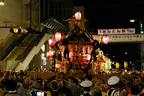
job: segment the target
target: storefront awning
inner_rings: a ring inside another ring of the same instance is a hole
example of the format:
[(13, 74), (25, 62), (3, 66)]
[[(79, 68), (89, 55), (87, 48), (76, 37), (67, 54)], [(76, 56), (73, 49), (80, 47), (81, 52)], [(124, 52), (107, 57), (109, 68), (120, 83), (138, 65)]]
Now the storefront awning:
[(52, 29), (56, 31), (64, 32), (68, 32), (69, 31), (68, 28), (61, 23), (56, 20), (52, 18), (51, 18), (47, 20), (40, 24), (43, 26), (47, 28)]

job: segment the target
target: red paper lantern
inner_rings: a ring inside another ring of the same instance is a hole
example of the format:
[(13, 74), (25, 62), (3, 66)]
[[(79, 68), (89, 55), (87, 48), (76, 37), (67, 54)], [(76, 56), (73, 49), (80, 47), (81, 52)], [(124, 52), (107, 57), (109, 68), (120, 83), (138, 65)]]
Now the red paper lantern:
[(47, 53), (47, 57), (49, 58), (53, 56), (54, 55), (53, 50), (49, 50)]
[(91, 56), (90, 54), (86, 54), (86, 60), (90, 60)]
[(108, 36), (106, 35), (105, 36), (104, 35), (102, 40), (103, 44), (107, 44), (108, 42)]
[(81, 18), (81, 12), (76, 12), (75, 15), (74, 15), (77, 20), (80, 20)]
[(49, 45), (52, 46), (54, 45), (54, 39), (50, 38), (49, 41)]
[(61, 39), (61, 32), (57, 32), (55, 35), (55, 39), (58, 41), (62, 40)]

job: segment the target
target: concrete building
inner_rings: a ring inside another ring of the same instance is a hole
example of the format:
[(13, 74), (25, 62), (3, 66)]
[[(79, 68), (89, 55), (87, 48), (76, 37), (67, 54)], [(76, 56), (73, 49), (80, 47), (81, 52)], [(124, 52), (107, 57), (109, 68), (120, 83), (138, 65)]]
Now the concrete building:
[[(67, 0), (69, 1), (63, 0), (5, 0), (3, 6), (0, 6), (0, 56), (0, 60), (1, 58), (0, 65), (0, 69), (8, 71), (9, 70), (14, 70), (16, 69), (17, 71), (22, 70), (26, 70), (24, 69), (29, 68), (29, 65), (33, 67), (40, 67), (40, 64), (41, 66), (43, 62), (40, 57), (42, 52), (41, 46), (45, 45), (45, 50), (44, 54), (46, 54), (46, 52), (49, 48), (48, 47), (48, 39), (54, 35), (48, 35), (49, 31), (46, 27), (43, 31), (41, 28), (42, 28), (41, 23), (51, 18), (53, 18), (58, 21), (62, 23), (66, 23), (64, 24), (67, 25), (69, 24), (65, 22), (62, 22), (62, 19), (66, 19), (71, 17), (69, 16), (72, 16), (73, 6), (73, 0)], [(15, 27), (20, 28), (21, 25), (21, 28), (26, 29), (30, 28), (30, 33), (26, 34), (15, 34), (10, 32), (10, 29)], [(50, 60), (45, 61), (50, 64), (52, 62), (49, 62)], [(50, 71), (50, 67), (48, 65), (49, 69)]]

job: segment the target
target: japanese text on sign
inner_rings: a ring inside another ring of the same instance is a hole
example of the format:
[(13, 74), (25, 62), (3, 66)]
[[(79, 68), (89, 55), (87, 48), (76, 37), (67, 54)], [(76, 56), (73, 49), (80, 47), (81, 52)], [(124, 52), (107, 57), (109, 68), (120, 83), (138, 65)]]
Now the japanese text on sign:
[(135, 34), (135, 28), (129, 28), (125, 29), (98, 29), (98, 35), (109, 34)]

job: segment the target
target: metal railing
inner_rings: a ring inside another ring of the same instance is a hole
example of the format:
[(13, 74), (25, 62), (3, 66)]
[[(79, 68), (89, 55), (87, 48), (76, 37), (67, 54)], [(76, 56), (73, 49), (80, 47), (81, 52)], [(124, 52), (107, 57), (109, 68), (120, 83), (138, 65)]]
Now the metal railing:
[(20, 60), (22, 63), (32, 49), (33, 47), (37, 45), (42, 38), (44, 36), (45, 32), (41, 32), (43, 33), (39, 34), (39, 36), (31, 42), (24, 52), (22, 53), (24, 54), (19, 55), (16, 59), (16, 60)]
[(16, 46), (18, 46), (23, 40), (27, 35), (28, 34), (23, 34), (21, 37), (16, 40), (13, 41), (8, 48), (4, 51), (0, 57), (0, 60), (3, 61), (9, 54), (15, 47)]

